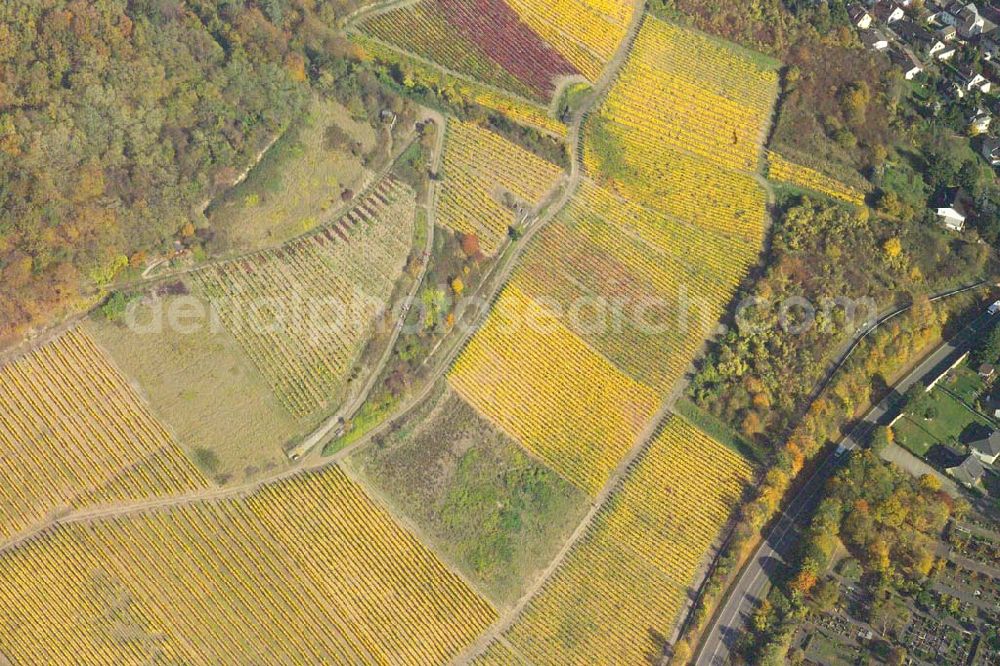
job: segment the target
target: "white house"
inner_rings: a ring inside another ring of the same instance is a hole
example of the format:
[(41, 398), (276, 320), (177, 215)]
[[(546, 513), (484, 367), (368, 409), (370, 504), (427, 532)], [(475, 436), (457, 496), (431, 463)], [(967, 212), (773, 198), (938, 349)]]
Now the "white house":
[(993, 26), (987, 27), (988, 21), (982, 16), (981, 16), (977, 7), (974, 3), (969, 3), (958, 11), (956, 15), (957, 20), (956, 29), (959, 36), (964, 39), (972, 39), (989, 31)]
[(905, 12), (902, 6), (897, 3), (890, 0), (878, 0), (875, 4), (873, 9), (876, 17), (885, 24), (889, 25), (901, 20), (905, 17)]
[(955, 41), (957, 32), (955, 27), (950, 25), (946, 25), (937, 31), (938, 38), (947, 43)]
[(862, 30), (866, 30), (870, 28), (874, 19), (869, 12), (862, 6), (858, 4), (853, 4), (848, 7), (848, 12), (850, 19), (855, 26)]
[(903, 70), (905, 80), (911, 80), (924, 71), (923, 67), (911, 50), (907, 48), (903, 49), (894, 48), (889, 50), (890, 60)]
[(989, 465), (994, 465), (1000, 457), (1000, 431), (993, 431), (988, 438), (975, 441), (970, 444), (970, 453), (983, 463)]
[(992, 137), (987, 137), (983, 142), (981, 149), (981, 153), (986, 160), (993, 166), (1000, 166), (1000, 139)]
[(966, 91), (980, 90), (983, 93), (989, 93), (993, 84), (980, 73), (978, 73), (966, 66), (958, 68), (959, 77), (962, 84)]
[(971, 209), (971, 198), (964, 191), (959, 188), (954, 188), (948, 192), (946, 198), (937, 209), (936, 213), (948, 230), (959, 232), (963, 231), (966, 222), (970, 215)]
[(881, 32), (874, 29), (861, 31), (859, 34), (862, 44), (867, 48), (877, 51), (885, 51), (889, 46), (889, 42), (886, 36)]
[(968, 118), (970, 125), (970, 130), (972, 134), (984, 134), (989, 130), (992, 119), (991, 113), (981, 107), (980, 107)]
[(956, 53), (957, 53), (958, 49), (955, 45), (946, 45), (945, 48), (937, 52), (935, 57), (941, 61), (947, 61), (953, 58)]

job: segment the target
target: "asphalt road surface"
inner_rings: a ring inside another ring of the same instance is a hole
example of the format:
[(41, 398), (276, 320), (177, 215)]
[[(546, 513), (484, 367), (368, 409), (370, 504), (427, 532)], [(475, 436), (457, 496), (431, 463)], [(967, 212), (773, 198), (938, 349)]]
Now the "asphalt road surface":
[(876, 426), (886, 424), (891, 420), (894, 400), (917, 382), (928, 383), (953, 363), (978, 340), (995, 320), (984, 313), (935, 351), (896, 385), (893, 392), (870, 410), (848, 435), (842, 440), (837, 449), (822, 462), (789, 502), (779, 521), (772, 528), (738, 578), (703, 641), (695, 663), (699, 666), (722, 666), (728, 662), (730, 653), (750, 616), (770, 587), (772, 578), (784, 564), (785, 558), (793, 554), (800, 532), (821, 498), (824, 485), (836, 470), (847, 452), (861, 445)]

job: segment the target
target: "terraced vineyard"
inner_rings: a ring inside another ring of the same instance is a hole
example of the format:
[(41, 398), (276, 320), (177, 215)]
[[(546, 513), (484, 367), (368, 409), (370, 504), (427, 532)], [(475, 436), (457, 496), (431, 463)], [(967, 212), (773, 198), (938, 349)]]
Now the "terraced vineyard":
[[(402, 508), (405, 523), (434, 542), (440, 558), (382, 508), (394, 505), (391, 489), (378, 486), (377, 501), (338, 466), (294, 476), (270, 471), (262, 484), (212, 489), (93, 341), (74, 330), (0, 372), (0, 542), (68, 509), (103, 506), (101, 514), (72, 514), (0, 554), (0, 660), (21, 664), (445, 664), (460, 656), (501, 617), (473, 584), (505, 603), (518, 597), (536, 575), (552, 572), (551, 553), (569, 552), (516, 617), (503, 616), (504, 633), (477, 657), (476, 664), (640, 664), (659, 655), (711, 550), (754, 473), (747, 461), (680, 418), (660, 416), (759, 253), (766, 226), (766, 195), (761, 183), (762, 146), (777, 89), (777, 75), (745, 55), (703, 35), (646, 17), (623, 70), (584, 126), (582, 179), (472, 122), (448, 121), (436, 207), (438, 224), (475, 237), (487, 256), (503, 251), (509, 232), (561, 184), (579, 185), (562, 211), (527, 228), (531, 243), (517, 250), (517, 264), (486, 317), (446, 376), (456, 408), (441, 417), (453, 438), (431, 422), (389, 421), (416, 443), (396, 442), (398, 459), (388, 479), (398, 487), (419, 474), (424, 495), (470, 520), (432, 532)], [(342, 397), (412, 250), (417, 195), (390, 176), (339, 220), (283, 246), (204, 267), (192, 274), (198, 295), (212, 302), (233, 349), (276, 411), (304, 432), (321, 409)], [(380, 69), (388, 58), (407, 58), (407, 86), (420, 87), (436, 73), (434, 88), (445, 100), (468, 100), (559, 137), (569, 134), (544, 108), (563, 76), (597, 80), (626, 37), (637, 3), (624, 0), (422, 0), (371, 15), (353, 36)], [(557, 513), (565, 520), (551, 534), (570, 534), (590, 498), (602, 497), (614, 490), (572, 547), (543, 530), (511, 546), (525, 528)], [(842, 198), (850, 194), (772, 154), (771, 174)], [(456, 282), (447, 260), (428, 268), (429, 282)], [(483, 575), (470, 584), (439, 558)], [(356, 451), (386, 447), (387, 439), (357, 439)], [(524, 585), (503, 597), (487, 582)], [(498, 576), (489, 566), (507, 560), (515, 576)], [(137, 502), (161, 495), (185, 496), (153, 506)], [(493, 544), (507, 559), (464, 546)], [(365, 465), (386, 464), (387, 456), (371, 455)]]
[(364, 24), (363, 30), (367, 34), (434, 61), (452, 70), (538, 100), (549, 100), (554, 89), (554, 82), (558, 77), (577, 74), (577, 70), (562, 56), (539, 38), (503, 0), (424, 0), (417, 4), (395, 9), (375, 16)]
[(195, 280), (218, 312), (224, 325), (236, 338), (288, 410), (298, 418), (311, 414), (335, 399), (370, 333), (376, 315), (384, 309), (410, 250), (415, 214), (415, 195), (408, 186), (389, 178), (341, 219), (317, 233), (280, 247), (199, 271)]
[(760, 158), (760, 146), (770, 117), (777, 84), (776, 73), (759, 69), (754, 63), (698, 34), (646, 17), (630, 57), (598, 115), (591, 119), (584, 158), (588, 172), (600, 181), (610, 183), (635, 202), (686, 220), (705, 230), (738, 236), (758, 246), (763, 236), (766, 194), (754, 177)]
[(516, 223), (515, 211), (504, 204), (505, 197), (529, 209), (539, 203), (554, 186), (562, 171), (555, 165), (491, 132), (471, 123), (452, 121), (448, 124), (439, 210), (439, 222), (455, 231), (478, 236), (483, 253), (495, 254), (507, 236), (509, 227)]
[(569, 76), (583, 76), (592, 81), (596, 80), (625, 37), (635, 4), (626, 0), (560, 0), (556, 2), (533, 0), (423, 0), (418, 3), (395, 8), (375, 15), (360, 26), (362, 34), (434, 62), (449, 70), (543, 103), (550, 100), (560, 79)]
[(484, 327), (477, 333), (451, 371), (450, 381), (456, 391), (501, 428), (580, 488), (595, 495), (657, 408), (658, 396), (621, 372), (514, 285), (504, 290)]
[[(654, 636), (669, 637), (687, 596), (687, 589), (751, 479), (752, 470), (745, 460), (675, 416), (633, 465), (625, 481), (605, 505), (587, 533), (503, 638), (533, 664), (641, 664), (660, 654), (663, 646)], [(512, 652), (506, 647), (493, 645), (476, 664), (502, 663)]]
[(808, 167), (803, 166), (786, 159), (776, 152), (769, 151), (767, 156), (768, 166), (768, 176), (773, 180), (812, 190), (857, 206), (863, 206), (865, 202), (865, 194), (837, 180)]
[(497, 617), (494, 610), (414, 538), (400, 528), (337, 468), (273, 484), (248, 499), (190, 505), (175, 509), (62, 527), (0, 556), (0, 578), (13, 584), (0, 585), (0, 652), (23, 664), (172, 663), (199, 664), (239, 663), (418, 664), (445, 663), (467, 645)]
[[(756, 172), (775, 87), (775, 76), (707, 38), (646, 18), (633, 53), (602, 107), (585, 143), (585, 164), (595, 180), (584, 179), (576, 195), (553, 223), (536, 235), (482, 331), (478, 332), (452, 370), (450, 381), (460, 394), (497, 425), (586, 492), (596, 494), (648, 426), (649, 421), (692, 363), (760, 251), (766, 217), (765, 195)], [(718, 76), (701, 93), (688, 95), (700, 77)], [(675, 115), (655, 111), (683, 106)]]
[(109, 359), (84, 332), (72, 330), (27, 356), (0, 369), (0, 472), (4, 481), (0, 486), (0, 542), (32, 526), (57, 510), (188, 492), (208, 485), (198, 470), (190, 463), (164, 428), (156, 421)]

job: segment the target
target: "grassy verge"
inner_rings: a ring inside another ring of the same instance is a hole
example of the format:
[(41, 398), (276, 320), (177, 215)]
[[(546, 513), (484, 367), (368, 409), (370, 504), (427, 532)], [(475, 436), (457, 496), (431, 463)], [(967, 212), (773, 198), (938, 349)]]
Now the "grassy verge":
[(674, 406), (674, 411), (709, 436), (748, 459), (766, 465), (767, 457), (764, 451), (741, 436), (727, 424), (713, 415), (701, 409), (687, 398), (680, 398)]
[(344, 431), (325, 446), (323, 450), (323, 456), (333, 455), (354, 443), (366, 435), (385, 420), (388, 415), (393, 412), (399, 402), (397, 398), (387, 395), (380, 400), (368, 399), (346, 425)]

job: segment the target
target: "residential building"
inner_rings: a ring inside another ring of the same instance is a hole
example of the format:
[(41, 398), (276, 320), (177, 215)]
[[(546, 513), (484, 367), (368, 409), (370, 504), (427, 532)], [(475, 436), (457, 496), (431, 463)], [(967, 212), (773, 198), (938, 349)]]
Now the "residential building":
[(1000, 166), (1000, 139), (993, 137), (987, 137), (983, 142), (981, 148), (981, 153), (986, 160), (993, 166)]
[(888, 50), (891, 61), (903, 70), (905, 80), (912, 80), (918, 75), (923, 72), (923, 66), (917, 58), (909, 48), (893, 48)]
[(875, 16), (879, 21), (886, 25), (890, 25), (905, 18), (905, 11), (901, 5), (891, 0), (877, 0), (873, 8)]
[(992, 116), (990, 112), (980, 106), (968, 119), (970, 126), (970, 132), (975, 135), (984, 134), (989, 130), (992, 120)]
[(971, 454), (984, 464), (990, 465), (994, 465), (1000, 457), (1000, 431), (994, 431), (986, 438), (972, 442), (969, 446)]
[(870, 28), (874, 19), (870, 13), (861, 4), (852, 4), (848, 6), (848, 14), (853, 24), (858, 28), (862, 30), (866, 30)]
[(956, 39), (957, 33), (956, 28), (950, 25), (946, 25), (938, 30), (937, 33), (938, 38), (946, 43), (950, 43)]
[(959, 80), (964, 89), (969, 92), (977, 90), (983, 93), (989, 93), (992, 86), (992, 82), (981, 73), (977, 72), (967, 65), (958, 68)]
[(948, 230), (959, 232), (963, 231), (966, 222), (971, 215), (972, 207), (971, 197), (961, 188), (952, 188), (946, 192), (944, 199), (936, 209), (936, 213)]
[(972, 488), (979, 485), (985, 472), (985, 469), (979, 459), (972, 455), (967, 457), (957, 466), (946, 469), (945, 471), (959, 482), (968, 487)]
[(889, 42), (885, 34), (875, 29), (864, 30), (859, 33), (860, 40), (865, 47), (877, 51), (883, 51), (889, 48)]
[(898, 35), (900, 39), (924, 56), (934, 56), (941, 51), (946, 49), (945, 43), (936, 37), (935, 33), (908, 19), (897, 21), (892, 30)]
[(936, 58), (941, 61), (947, 61), (952, 59), (958, 51), (958, 47), (952, 44), (950, 45), (946, 45), (944, 49), (937, 52), (935, 55)]
[(957, 2), (950, 5), (946, 13), (954, 21), (948, 22), (942, 15), (942, 20), (955, 27), (959, 37), (966, 40), (972, 39), (988, 33), (995, 29), (996, 25), (981, 14), (975, 2), (965, 4)]

